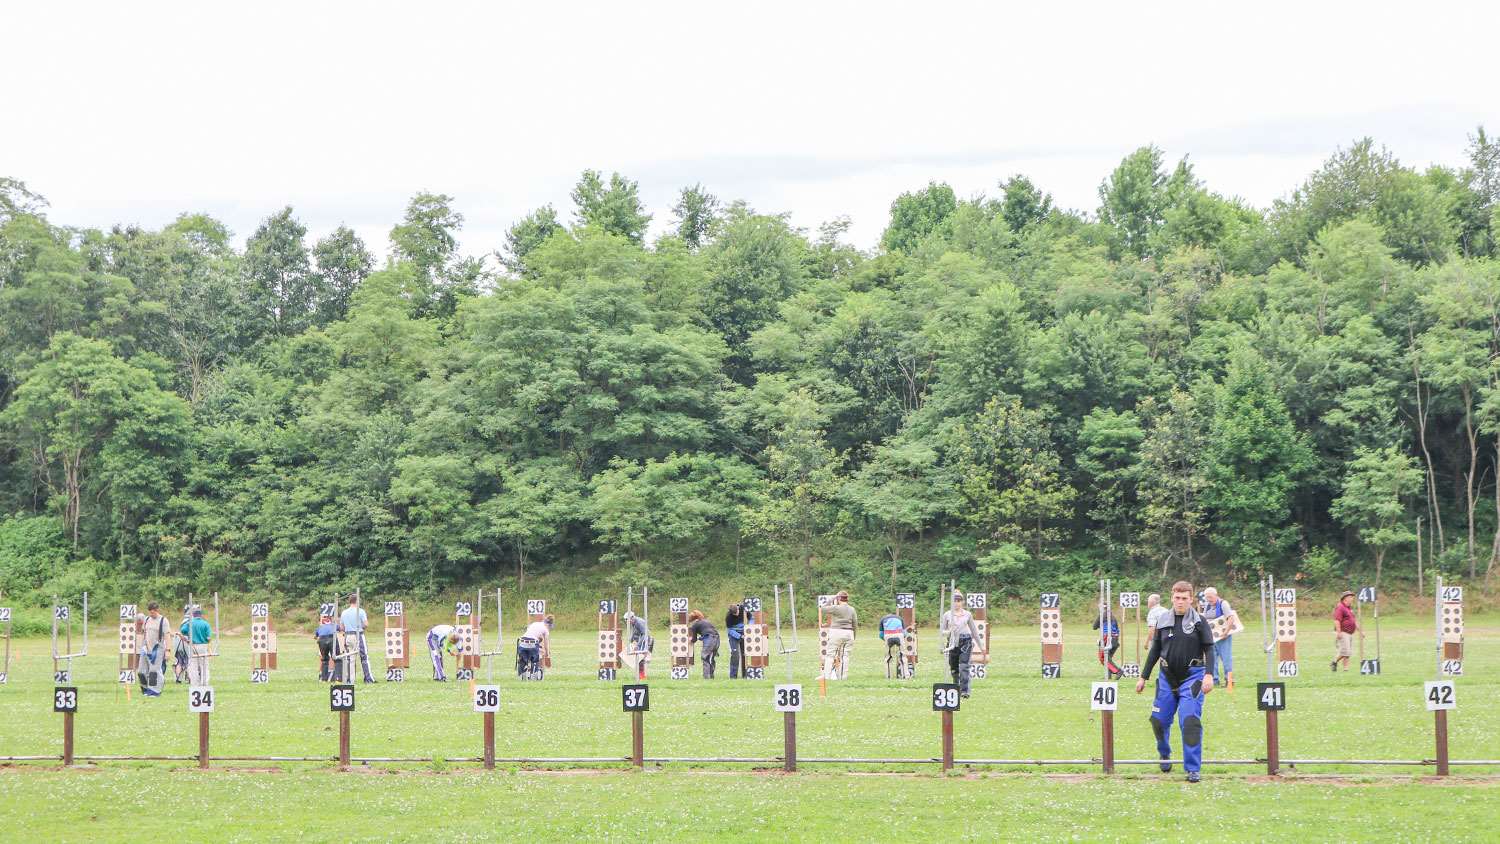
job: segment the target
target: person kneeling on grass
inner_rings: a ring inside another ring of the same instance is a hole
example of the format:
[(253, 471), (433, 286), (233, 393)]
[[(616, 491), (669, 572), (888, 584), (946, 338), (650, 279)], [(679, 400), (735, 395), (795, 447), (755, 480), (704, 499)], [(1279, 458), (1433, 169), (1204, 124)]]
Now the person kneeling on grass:
[(1204, 696), (1213, 690), (1214, 654), (1212, 636), (1206, 621), (1193, 607), (1192, 585), (1185, 581), (1179, 581), (1173, 585), (1171, 614), (1157, 628), (1135, 689), (1138, 694), (1142, 693), (1154, 667), (1160, 659), (1161, 668), (1150, 720), (1156, 738), (1161, 772), (1171, 771), (1170, 727), (1175, 713), (1182, 733), (1183, 763), (1188, 782), (1199, 782), (1202, 756), (1202, 717)]
[(444, 662), (446, 654), (455, 655), (459, 636), (453, 624), (439, 624), (431, 627), (427, 635), (427, 645), (429, 649), (434, 671), (433, 681), (443, 682), (447, 681)]

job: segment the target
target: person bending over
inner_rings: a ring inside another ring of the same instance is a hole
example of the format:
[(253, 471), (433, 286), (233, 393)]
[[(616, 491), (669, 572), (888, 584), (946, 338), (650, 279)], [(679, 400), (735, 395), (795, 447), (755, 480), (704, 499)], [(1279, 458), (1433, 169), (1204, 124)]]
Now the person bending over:
[(716, 665), (716, 658), (721, 643), (718, 632), (711, 622), (707, 621), (704, 613), (698, 610), (692, 610), (689, 615), (689, 631), (690, 635), (689, 648), (695, 643), (701, 642), (702, 675), (704, 679), (713, 679)]

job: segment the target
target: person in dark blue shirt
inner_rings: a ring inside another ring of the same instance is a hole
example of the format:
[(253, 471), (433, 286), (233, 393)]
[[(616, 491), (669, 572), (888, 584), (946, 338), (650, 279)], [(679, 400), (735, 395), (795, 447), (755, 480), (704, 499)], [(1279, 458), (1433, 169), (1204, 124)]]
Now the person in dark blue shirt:
[(1161, 771), (1171, 771), (1170, 727), (1175, 714), (1182, 732), (1183, 762), (1189, 782), (1198, 782), (1200, 778), (1203, 733), (1202, 720), (1204, 695), (1212, 691), (1214, 654), (1212, 636), (1206, 620), (1194, 609), (1192, 587), (1185, 581), (1178, 581), (1172, 588), (1172, 611), (1155, 632), (1136, 690), (1140, 694), (1159, 660), (1161, 667), (1150, 722), (1156, 737)]

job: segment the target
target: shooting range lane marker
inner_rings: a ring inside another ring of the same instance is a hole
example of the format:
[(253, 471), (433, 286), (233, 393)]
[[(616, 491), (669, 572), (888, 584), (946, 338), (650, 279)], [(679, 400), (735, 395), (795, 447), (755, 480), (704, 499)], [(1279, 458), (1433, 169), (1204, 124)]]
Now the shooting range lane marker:
[(1062, 646), (1063, 640), (1061, 619), (1060, 594), (1056, 592), (1045, 592), (1040, 594), (1040, 635), (1042, 650), (1042, 678), (1047, 679), (1057, 679), (1061, 677)]
[(674, 680), (685, 680), (689, 678), (694, 661), (692, 645), (689, 630), (689, 600), (685, 597), (669, 597), (669, 653), (671, 661), (670, 677)]
[[(901, 679), (914, 679), (918, 658), (918, 639), (916, 627), (915, 594), (910, 592), (898, 592), (895, 596), (896, 613), (902, 624), (902, 631), (897, 664), (896, 676)], [(891, 672), (888, 659), (888, 677)], [(888, 654), (890, 649), (887, 645)]]
[(340, 770), (348, 770), (351, 763), (350, 755), (351, 749), (351, 715), (355, 708), (355, 686), (351, 683), (340, 683), (329, 686), (330, 710), (338, 714), (339, 732), (338, 761)]
[(744, 621), (742, 644), (744, 660), (744, 678), (749, 679), (765, 679), (765, 670), (769, 665), (769, 633), (763, 609), (763, 603), (761, 597), (747, 597), (743, 599)]
[(941, 769), (944, 774), (950, 771), (954, 764), (954, 729), (953, 714), (960, 709), (960, 694), (958, 685), (954, 683), (935, 683), (932, 688), (932, 709), (941, 713)]
[(403, 600), (388, 600), (383, 602), (383, 614), (384, 622), (383, 635), (385, 659), (386, 663), (385, 678), (388, 683), (403, 683), (410, 665), (410, 633)]
[(1101, 735), (1101, 758), (1103, 774), (1110, 775), (1114, 770), (1114, 725), (1113, 720), (1118, 698), (1118, 688), (1110, 668), (1110, 646), (1119, 644), (1112, 634), (1114, 624), (1112, 580), (1100, 579), (1097, 608), (1099, 633), (1098, 646), (1099, 661), (1105, 674), (1105, 682), (1093, 682), (1090, 693), (1090, 709), (1100, 713)]
[(12, 641), (12, 609), (8, 606), (3, 605), (4, 599), (4, 592), (0, 589), (0, 634), (4, 639), (3, 662), (0, 662), (0, 687), (8, 683), (9, 668), (11, 659)]
[(803, 694), (801, 685), (794, 682), (793, 656), (799, 649), (794, 585), (788, 581), (786, 585), (792, 628), (792, 646), (788, 649), (783, 636), (781, 606), (781, 588), (779, 583), (773, 586), (774, 607), (778, 653), (786, 659), (788, 683), (776, 685), (773, 694), (773, 703), (776, 710), (783, 713), (783, 770), (789, 773), (797, 771), (797, 740), (796, 717), (802, 706)]
[[(53, 594), (52, 603), (51, 651), (52, 655), (54, 683), (66, 685), (72, 682), (72, 659), (88, 656), (89, 614), (89, 592), (83, 592), (81, 603), (81, 619), (82, 641), (81, 649), (75, 652), (73, 648), (73, 625), (75, 617), (70, 605), (60, 603), (57, 595)], [(63, 645), (59, 650), (59, 622), (62, 622), (61, 629)]]
[(622, 686), (622, 709), (632, 717), (632, 744), (631, 761), (637, 770), (643, 769), (644, 760), (643, 717), (645, 712), (649, 710), (649, 686), (643, 684), (627, 684)]
[(209, 746), (210, 727), (209, 720), (215, 704), (215, 693), (212, 686), (190, 686), (188, 694), (188, 708), (189, 712), (198, 714), (198, 735), (199, 749), (197, 757), (199, 768), (206, 770), (209, 766), (210, 755)]
[(971, 681), (975, 679), (983, 679), (987, 677), (987, 669), (990, 659), (990, 630), (987, 619), (987, 593), (972, 592), (965, 595), (965, 605), (972, 615), (980, 637), (984, 643), (982, 651), (977, 647), (971, 652), (969, 660), (969, 673)]
[(598, 602), (597, 651), (598, 660), (597, 677), (603, 681), (614, 681), (621, 666), (620, 647), (620, 621), (616, 599), (603, 599)]
[(268, 602), (255, 602), (250, 604), (250, 680), (252, 684), (264, 684), (269, 682), (269, 672), (277, 668), (278, 639)]

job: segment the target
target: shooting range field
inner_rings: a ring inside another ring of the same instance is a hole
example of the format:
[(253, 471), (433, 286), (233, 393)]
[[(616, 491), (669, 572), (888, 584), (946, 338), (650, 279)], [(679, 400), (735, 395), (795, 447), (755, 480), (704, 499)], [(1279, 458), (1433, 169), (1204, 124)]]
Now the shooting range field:
[[(630, 769), (631, 717), (622, 712), (620, 682), (599, 681), (595, 631), (583, 625), (554, 633), (553, 666), (540, 683), (517, 680), (511, 655), (495, 661), (497, 771), (484, 772), (476, 759), (481, 754), (481, 724), (466, 682), (435, 683), (421, 651), (402, 684), (357, 685), (351, 745), (357, 774), (334, 771), (339, 729), (309, 635), (282, 632), (279, 667), (265, 684), (250, 684), (250, 633), (231, 629), (213, 666), (212, 771), (197, 770), (198, 719), (188, 711), (186, 686), (169, 683), (161, 700), (125, 699), (110, 656), (76, 660), (76, 753), (86, 770), (61, 770), (57, 759), (0, 765), (0, 829), (24, 829), (41, 840), (85, 840), (119, 833), (166, 806), (186, 811), (208, 841), (314, 834), (433, 841), (495, 834), (613, 839), (695, 827), (707, 839), (776, 835), (787, 839), (872, 838), (890, 833), (893, 823), (945, 824), (953, 837), (983, 839), (1030, 826), (1042, 837), (1201, 838), (1188, 823), (1160, 826), (1163, 801), (1199, 798), (1219, 837), (1239, 839), (1337, 834), (1350, 839), (1487, 838), (1500, 794), (1500, 766), (1460, 766), (1438, 785), (1431, 767), (1302, 765), (1304, 759), (1431, 760), (1435, 719), (1423, 704), (1423, 681), (1436, 679), (1432, 618), (1421, 613), (1382, 618), (1382, 674), (1330, 673), (1334, 644), (1322, 607), (1307, 607), (1301, 643), (1301, 676), (1288, 679), (1280, 729), (1283, 776), (1273, 781), (1261, 765), (1218, 766), (1213, 760), (1265, 758), (1265, 719), (1256, 707), (1256, 683), (1266, 681), (1259, 620), (1247, 613), (1235, 649), (1237, 689), (1212, 691), (1205, 704), (1205, 782), (1193, 787), (1150, 766), (1121, 765), (1111, 777), (1099, 772), (1100, 724), (1089, 705), (1090, 683), (1104, 679), (1089, 637), (1074, 634), (1058, 680), (1040, 677), (1036, 626), (995, 624), (988, 672), (954, 718), (957, 767), (945, 778), (936, 764), (817, 762), (819, 758), (934, 759), (940, 752), (939, 715), (932, 711), (932, 683), (945, 681), (929, 626), (915, 681), (886, 680), (883, 648), (868, 623), (859, 631), (848, 680), (828, 683), (827, 699), (818, 698), (815, 635), (805, 635), (794, 666), (806, 700), (796, 722), (800, 771), (786, 776), (776, 762), (651, 762), (654, 757), (776, 758), (782, 749), (782, 717), (773, 707), (773, 687), (786, 682), (784, 658), (774, 654), (764, 681), (730, 681), (724, 652), (714, 681), (669, 679), (666, 658), (650, 668), (650, 710), (644, 715), (645, 772)], [(1449, 739), (1453, 760), (1500, 760), (1500, 632), (1491, 616), (1471, 615)], [(0, 756), (60, 755), (62, 716), (53, 713), (48, 639), (17, 638), (8, 684), (0, 687)], [(1138, 696), (1123, 677), (1115, 723), (1117, 760), (1153, 759), (1149, 692)], [(1081, 760), (1072, 765), (964, 765), (964, 759)], [(304, 763), (234, 760), (236, 756), (317, 757)], [(90, 760), (88, 756), (183, 756), (167, 761)], [(517, 763), (520, 758), (591, 757), (586, 763)], [(1121, 658), (1134, 653), (1134, 630), (1126, 627)], [(424, 760), (360, 763), (370, 757)]]

